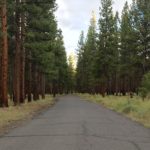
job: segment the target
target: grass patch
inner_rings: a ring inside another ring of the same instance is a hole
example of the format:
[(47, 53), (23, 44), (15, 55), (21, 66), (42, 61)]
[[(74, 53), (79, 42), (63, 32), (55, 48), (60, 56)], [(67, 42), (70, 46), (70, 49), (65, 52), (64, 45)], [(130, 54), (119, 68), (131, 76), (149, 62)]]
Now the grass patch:
[(149, 100), (141, 101), (143, 100), (139, 97), (136, 97), (136, 96), (132, 99), (128, 96), (107, 96), (104, 98), (100, 95), (81, 94), (80, 94), (79, 95), (87, 100), (91, 101), (95, 103), (101, 104), (106, 107), (118, 112), (124, 114), (130, 118), (135, 121), (137, 121), (141, 123), (146, 127), (150, 128), (150, 102)]
[(30, 118), (39, 111), (54, 104), (54, 100), (52, 96), (48, 96), (48, 94), (45, 99), (46, 100), (41, 100), (30, 102), (32, 103), (27, 103), (26, 101), (26, 103), (19, 106), (14, 107), (14, 106), (11, 105), (10, 107), (6, 108), (0, 108), (0, 130), (2, 133), (4, 129), (5, 130), (9, 125), (9, 127), (16, 122), (24, 120), (28, 118)]

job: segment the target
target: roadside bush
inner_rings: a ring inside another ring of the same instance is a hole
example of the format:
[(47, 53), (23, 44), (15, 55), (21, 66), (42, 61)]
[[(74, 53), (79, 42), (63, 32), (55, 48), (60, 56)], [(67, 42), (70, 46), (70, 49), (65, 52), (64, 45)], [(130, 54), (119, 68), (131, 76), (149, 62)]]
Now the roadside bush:
[(131, 103), (130, 102), (128, 103), (123, 107), (122, 112), (126, 114), (128, 114), (132, 112), (136, 112), (137, 110), (135, 106)]
[(150, 72), (146, 74), (145, 74), (142, 81), (141, 87), (139, 88), (140, 96), (141, 96), (143, 100), (147, 97), (150, 92)]

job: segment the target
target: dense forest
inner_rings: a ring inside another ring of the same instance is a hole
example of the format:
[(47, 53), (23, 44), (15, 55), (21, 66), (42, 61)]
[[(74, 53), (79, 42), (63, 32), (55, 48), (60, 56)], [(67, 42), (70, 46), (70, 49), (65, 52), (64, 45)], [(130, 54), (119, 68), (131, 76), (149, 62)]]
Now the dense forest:
[(131, 96), (135, 93), (142, 91), (145, 96), (150, 85), (145, 85), (148, 83), (150, 76), (150, 24), (150, 0), (133, 0), (132, 5), (129, 6), (127, 2), (125, 3), (122, 14), (113, 11), (113, 0), (101, 0), (100, 15), (97, 28), (96, 18), (93, 12), (86, 38), (82, 30), (78, 45), (77, 52), (78, 58), (76, 72), (74, 69), (73, 61), (71, 57), (67, 60), (67, 58), (61, 29), (58, 28), (55, 12), (57, 9), (57, 5), (55, 0), (0, 0), (0, 36), (1, 40), (0, 47), (0, 107), (8, 107), (8, 101), (9, 99), (13, 101), (14, 105), (18, 105), (25, 102), (26, 99), (29, 102), (38, 100), (40, 97), (44, 99), (46, 94), (53, 94), (53, 95), (66, 93), (81, 92), (79, 93), (102, 94), (104, 97), (106, 94), (121, 95), (126, 95), (128, 92)]
[(65, 93), (69, 92), (69, 85), (70, 77), (69, 79), (70, 68), (68, 64), (63, 40), (62, 31), (58, 28), (56, 19), (55, 14), (57, 7), (55, 0), (0, 0), (0, 11), (1, 17), (0, 24), (1, 22), (0, 29), (1, 27), (0, 34), (1, 39), (0, 52), (0, 105), (2, 107), (8, 107), (8, 99), (11, 99), (14, 103), (14, 105), (18, 105), (25, 102), (26, 98), (28, 102), (39, 100), (40, 97), (45, 98), (45, 93), (49, 94), (53, 94), (54, 96), (58, 93)]
[[(120, 15), (117, 11), (114, 15), (113, 6), (113, 0), (101, 0), (100, 15), (97, 28), (95, 17), (93, 14), (90, 22), (90, 24), (86, 38), (82, 30), (78, 45), (77, 51), (78, 57), (77, 67), (76, 82), (76, 91), (83, 93), (90, 93), (92, 94), (99, 93), (105, 96), (106, 94), (110, 95), (126, 95), (128, 92), (132, 97), (134, 92), (138, 94), (140, 90), (144, 97), (150, 85), (146, 85), (150, 79), (150, 74), (148, 73), (150, 70), (150, 0), (133, 0), (131, 6), (126, 2), (123, 9)], [(143, 82), (143, 75), (145, 80)]]

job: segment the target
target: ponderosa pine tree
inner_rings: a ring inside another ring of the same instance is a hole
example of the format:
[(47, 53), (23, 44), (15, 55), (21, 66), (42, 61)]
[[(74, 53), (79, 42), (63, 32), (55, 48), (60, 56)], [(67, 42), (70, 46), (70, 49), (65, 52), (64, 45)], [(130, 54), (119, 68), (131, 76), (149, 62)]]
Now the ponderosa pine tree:
[(100, 15), (99, 24), (99, 36), (98, 49), (97, 68), (97, 76), (99, 80), (100, 87), (99, 91), (101, 92), (104, 97), (105, 94), (107, 90), (108, 93), (110, 88), (112, 85), (112, 77), (113, 71), (112, 73), (112, 68), (114, 64), (115, 58), (115, 53), (116, 49), (113, 48), (114, 36), (114, 19), (112, 7), (112, 0), (102, 0), (101, 3)]
[(26, 17), (25, 6), (26, 0), (21, 0), (22, 4), (23, 3), (22, 5), (20, 18), (21, 22), (20, 25), (21, 23), (20, 27), (21, 25), (21, 46), (20, 50), (21, 48), (20, 53), (20, 69), (21, 67), (20, 72), (20, 103), (24, 103), (25, 99), (25, 70), (26, 66), (24, 65), (26, 65), (25, 61), (26, 57), (25, 40), (26, 28)]
[(13, 100), (13, 85), (14, 69), (14, 61), (15, 45), (15, 14), (14, 16), (15, 8), (15, 1), (13, 0), (7, 0), (7, 11), (8, 9), (7, 13), (8, 31), (8, 49), (9, 63), (8, 78), (9, 76), (8, 86), (8, 90), (10, 95), (10, 99)]
[[(128, 86), (129, 80), (128, 82), (131, 70), (130, 66), (131, 67), (132, 66), (131, 63), (133, 54), (132, 56), (131, 42), (130, 44), (131, 37), (130, 37), (131, 35), (132, 27), (130, 23), (129, 8), (128, 3), (126, 2), (122, 12), (121, 27), (121, 94), (122, 92), (124, 96), (127, 93), (125, 92), (129, 90), (129, 84)], [(130, 68), (128, 71), (127, 68)]]
[(30, 95), (29, 93), (33, 92), (33, 99), (35, 100), (39, 99), (39, 95), (41, 90), (39, 86), (40, 86), (38, 81), (42, 78), (44, 79), (41, 81), (45, 81), (44, 77), (45, 75), (43, 74), (48, 74), (52, 64), (52, 60), (51, 60), (54, 47), (53, 44), (54, 46), (57, 30), (57, 26), (54, 15), (55, 7), (55, 1), (50, 2), (52, 3), (34, 3), (27, 5), (27, 33), (26, 48), (28, 51), (28, 55), (30, 59), (29, 63), (33, 63), (27, 66), (29, 66), (33, 68), (28, 70), (33, 70), (34, 74), (32, 79), (34, 79), (33, 84), (31, 82), (31, 76), (29, 75), (33, 74), (29, 72), (28, 86), (32, 87), (31, 86), (30, 84), (34, 85), (33, 86), (31, 90), (33, 90), (27, 93)]
[(2, 51), (1, 49), (1, 59), (0, 57), (1, 62), (0, 63), (1, 63), (0, 67), (1, 65), (0, 79), (1, 83), (0, 81), (1, 86), (0, 91), (1, 89), (0, 98), (0, 106), (3, 107), (8, 107), (8, 84), (7, 86), (8, 80), (8, 48), (7, 31), (7, 10), (6, 6), (7, 8), (6, 1), (4, 0), (2, 1), (0, 1), (0, 7), (1, 23), (1, 39), (2, 43), (0, 47), (1, 47)]
[(94, 93), (95, 85), (95, 76), (94, 72), (95, 64), (95, 59), (97, 50), (96, 39), (97, 41), (96, 36), (96, 17), (94, 13), (94, 10), (92, 13), (92, 17), (90, 21), (90, 25), (88, 31), (86, 40), (85, 44), (85, 48), (83, 54), (83, 58), (85, 63), (84, 65), (85, 73), (84, 71), (85, 79), (84, 77), (85, 81), (85, 92)]
[(59, 29), (57, 32), (57, 34), (55, 44), (53, 51), (53, 65), (51, 71), (51, 75), (50, 73), (51, 77), (52, 87), (52, 93), (54, 97), (59, 93), (60, 94), (65, 93), (67, 89), (67, 84), (66, 86), (67, 80), (67, 60), (64, 44), (63, 40), (62, 31)]
[(150, 14), (149, 12), (150, 8), (150, 4), (149, 0), (136, 0), (138, 14), (137, 25), (138, 29), (137, 27), (139, 33), (138, 48), (141, 58), (142, 63), (143, 71), (144, 74), (148, 72), (150, 67), (150, 60), (149, 62), (150, 54), (149, 52), (150, 48)]
[(117, 11), (114, 18), (114, 31), (113, 44), (112, 44), (114, 51), (114, 63), (112, 67), (112, 81), (113, 79), (112, 84), (112, 86), (110, 91), (113, 95), (114, 94), (118, 95), (119, 91), (119, 83), (120, 67), (120, 30), (119, 25), (120, 23), (119, 14)]
[[(150, 4), (148, 0), (133, 0), (132, 5), (129, 7), (127, 2), (126, 2), (122, 12), (121, 21), (117, 12), (114, 17), (112, 7), (112, 0), (102, 0), (101, 3), (102, 3), (100, 11), (99, 28), (99, 38), (97, 44), (97, 51), (95, 57), (95, 66), (91, 67), (92, 60), (90, 66), (88, 62), (93, 55), (90, 53), (93, 49), (93, 47), (89, 47), (87, 39), (82, 47), (84, 48), (79, 47), (79, 51), (77, 67), (77, 78), (78, 92), (89, 92), (93, 91), (96, 93), (100, 93), (104, 96), (106, 94), (117, 94), (126, 95), (126, 93), (130, 93), (131, 97), (133, 96), (133, 93), (137, 92), (141, 82), (142, 76), (150, 70), (150, 60), (149, 62), (150, 55), (149, 51), (150, 47), (150, 28), (149, 24), (150, 20), (150, 15), (149, 11), (150, 7)], [(95, 88), (91, 86), (90, 82), (92, 70), (91, 72), (90, 67), (94, 70), (94, 82), (96, 83)]]
[[(121, 31), (121, 56), (120, 60), (121, 66), (120, 78), (121, 80), (120, 89), (123, 95), (124, 95), (127, 93), (135, 92), (138, 84), (138, 80), (140, 76), (141, 79), (140, 71), (140, 68), (138, 52), (137, 47), (138, 39), (138, 35), (136, 25), (134, 19), (135, 21), (135, 7), (133, 2), (132, 7), (130, 10), (127, 1), (122, 12)], [(136, 79), (137, 81), (134, 80)]]
[(70, 56), (69, 54), (68, 61), (68, 70), (67, 85), (67, 93), (73, 93), (75, 90), (75, 68), (74, 63), (75, 65), (75, 59), (73, 54), (71, 54)]
[(62, 31), (59, 28), (58, 33), (58, 34), (56, 42), (58, 46), (57, 49), (57, 51), (59, 50), (59, 54), (58, 51), (57, 54), (55, 53), (56, 55), (55, 56), (59, 58), (56, 58), (58, 66), (58, 74), (59, 72), (58, 77), (58, 93), (61, 94), (65, 92), (67, 87), (66, 83), (67, 81), (67, 58), (65, 49), (63, 39)]
[[(1, 106), (8, 106), (8, 101), (7, 97), (10, 93), (10, 98), (14, 97), (13, 98), (15, 106), (20, 104), (24, 102), (27, 95), (29, 103), (32, 99), (37, 100), (40, 98), (40, 94), (43, 99), (45, 98), (45, 92), (52, 94), (52, 84), (56, 87), (55, 92), (61, 94), (67, 91), (68, 85), (67, 86), (69, 75), (68, 70), (67, 59), (64, 45), (63, 40), (62, 31), (57, 29), (57, 22), (54, 14), (56, 10), (56, 4), (55, 0), (50, 1), (44, 0), (35, 1), (29, 0), (7, 0), (7, 7), (8, 11), (7, 15), (8, 19), (8, 35), (9, 41), (8, 45), (9, 51), (9, 71), (7, 74), (7, 63), (8, 65), (7, 56), (7, 34), (1, 34), (1, 38), (3, 42), (3, 45), (1, 45), (1, 65), (0, 74), (1, 78), (0, 99)], [(4, 6), (0, 3), (1, 9), (1, 33), (6, 33), (6, 7), (1, 7)], [(9, 76), (9, 83), (8, 81), (9, 88), (7, 88), (7, 76)], [(55, 85), (53, 81), (57, 81)]]
[(84, 68), (85, 70), (84, 65), (83, 55), (85, 48), (85, 44), (84, 33), (82, 30), (80, 37), (79, 41), (78, 41), (77, 56), (78, 58), (76, 72), (77, 72), (76, 75), (76, 88), (77, 92), (82, 92), (83, 94), (84, 90), (84, 85), (83, 87), (84, 83), (84, 76), (85, 78), (84, 73)]

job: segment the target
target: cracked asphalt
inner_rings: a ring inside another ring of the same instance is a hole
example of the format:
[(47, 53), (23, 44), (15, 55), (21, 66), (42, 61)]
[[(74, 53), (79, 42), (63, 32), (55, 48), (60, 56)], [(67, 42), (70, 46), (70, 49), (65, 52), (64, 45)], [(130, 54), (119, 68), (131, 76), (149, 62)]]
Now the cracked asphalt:
[(104, 108), (98, 105), (82, 100), (76, 96), (66, 96), (60, 97), (56, 105), (29, 122), (20, 127), (13, 130), (8, 134), (4, 136), (0, 137), (0, 150), (150, 150), (150, 130), (143, 127), (137, 123), (133, 122), (126, 118), (110, 110)]

